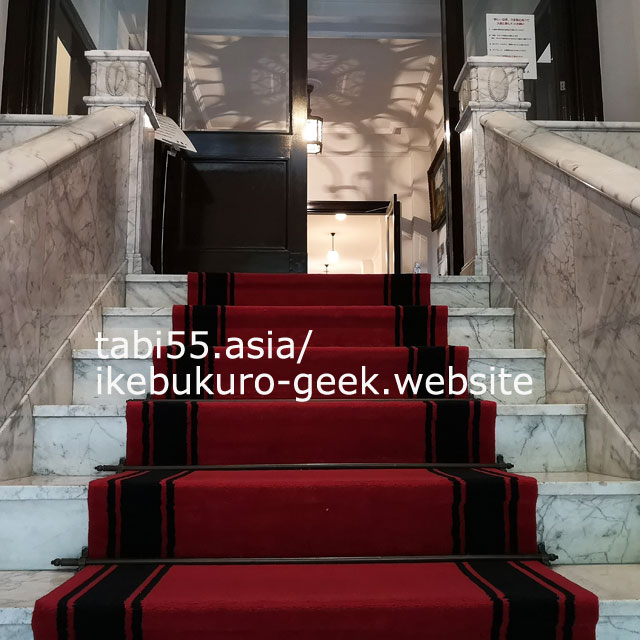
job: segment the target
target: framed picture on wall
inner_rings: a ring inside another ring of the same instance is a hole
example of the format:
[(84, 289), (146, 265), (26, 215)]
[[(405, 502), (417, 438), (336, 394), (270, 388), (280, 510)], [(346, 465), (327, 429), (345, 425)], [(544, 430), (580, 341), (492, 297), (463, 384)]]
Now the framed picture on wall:
[(430, 203), (431, 215), (431, 225), (432, 231), (436, 231), (442, 227), (446, 221), (447, 183), (447, 179), (445, 146), (444, 141), (435, 156), (433, 161), (428, 171), (428, 179)]

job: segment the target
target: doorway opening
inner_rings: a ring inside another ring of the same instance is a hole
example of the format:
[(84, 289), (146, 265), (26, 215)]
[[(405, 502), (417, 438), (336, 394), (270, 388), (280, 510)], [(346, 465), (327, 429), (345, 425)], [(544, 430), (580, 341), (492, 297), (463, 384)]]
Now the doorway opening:
[(391, 201), (313, 201), (308, 203), (308, 273), (359, 274), (390, 274), (402, 272), (401, 255), (402, 206), (396, 194)]
[[(307, 232), (309, 272), (325, 273), (332, 232), (336, 232), (339, 260), (328, 267), (329, 273), (386, 273), (437, 270), (437, 229), (432, 230), (428, 180), (429, 168), (444, 138), (444, 120), (442, 88), (442, 49), (440, 0), (401, 0), (391, 3), (378, 0), (333, 2), (316, 2), (310, 0), (308, 21), (308, 83), (313, 86), (310, 102), (312, 113), (323, 118), (322, 153), (308, 155), (308, 200), (341, 203), (382, 203), (382, 215), (363, 215), (366, 208), (341, 220), (309, 210)], [(394, 193), (402, 204), (396, 225), (391, 225), (391, 251), (387, 252), (389, 225), (384, 213)]]

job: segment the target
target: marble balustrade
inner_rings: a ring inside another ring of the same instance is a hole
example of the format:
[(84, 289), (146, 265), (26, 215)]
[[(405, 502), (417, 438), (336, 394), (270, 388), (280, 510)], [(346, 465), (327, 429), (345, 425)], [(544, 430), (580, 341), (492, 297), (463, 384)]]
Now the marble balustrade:
[[(484, 117), (489, 223), (489, 261), (496, 274), (544, 331), (544, 340), (553, 346), (559, 369), (575, 371), (589, 397), (589, 422), (593, 413), (593, 426), (586, 428), (590, 470), (615, 469), (616, 474), (640, 478), (640, 395), (638, 391), (640, 376), (640, 171), (541, 127), (506, 113), (494, 113)], [(523, 345), (516, 335), (516, 346)]]
[[(113, 281), (125, 261), (130, 135), (134, 114), (126, 109), (113, 107), (74, 122), (0, 153), (0, 269), (4, 275), (0, 282), (0, 342), (3, 350), (0, 362), (0, 479), (30, 475), (33, 443), (32, 404), (71, 402), (71, 350), (85, 343), (79, 321), (101, 320), (101, 308), (91, 311), (93, 303), (102, 295), (105, 304), (121, 304), (124, 298), (123, 272), (119, 288)], [(86, 326), (86, 336), (93, 332), (91, 326)], [(75, 326), (74, 341), (69, 340)]]
[(83, 116), (66, 115), (68, 116), (32, 114), (0, 114), (0, 152), (4, 151), (55, 129), (58, 127), (70, 124)]
[(610, 157), (640, 169), (640, 123), (624, 122), (591, 122), (569, 121), (537, 121), (536, 124), (540, 125), (561, 136), (600, 152)]

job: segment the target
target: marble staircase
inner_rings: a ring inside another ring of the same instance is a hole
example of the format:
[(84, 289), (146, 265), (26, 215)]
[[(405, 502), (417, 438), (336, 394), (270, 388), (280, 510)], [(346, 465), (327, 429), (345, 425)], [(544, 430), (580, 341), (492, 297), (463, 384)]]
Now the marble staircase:
[[(534, 382), (533, 394), (527, 397), (488, 393), (486, 397), (498, 401), (497, 450), (515, 465), (515, 471), (535, 476), (539, 481), (538, 518), (539, 539), (561, 557), (557, 570), (600, 595), (601, 615), (597, 640), (628, 640), (640, 636), (640, 482), (587, 473), (585, 434), (585, 405), (547, 404), (544, 351), (514, 349), (515, 321), (513, 310), (491, 308), (488, 277), (433, 278), (432, 303), (450, 306), (450, 342), (471, 347), (470, 372), (488, 372), (494, 367), (531, 375)], [(49, 570), (52, 557), (77, 555), (87, 539), (87, 486), (98, 464), (115, 463), (124, 453), (125, 427), (124, 412), (126, 395), (117, 399), (96, 394), (96, 367), (112, 365), (117, 372), (147, 374), (150, 361), (101, 359), (93, 348), (74, 351), (73, 405), (35, 406), (34, 476), (0, 483), (0, 621), (0, 640), (31, 640), (30, 621), (34, 600), (67, 578), (69, 573)], [(186, 276), (134, 276), (127, 277), (126, 307), (103, 310), (103, 332), (108, 337), (130, 337), (134, 329), (149, 337), (164, 336), (171, 325), (171, 304), (186, 304)]]

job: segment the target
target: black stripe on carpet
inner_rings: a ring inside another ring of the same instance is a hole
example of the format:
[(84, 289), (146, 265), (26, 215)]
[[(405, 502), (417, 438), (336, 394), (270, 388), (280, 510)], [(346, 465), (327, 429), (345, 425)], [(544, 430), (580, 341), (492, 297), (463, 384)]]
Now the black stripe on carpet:
[(199, 281), (205, 279), (204, 294), (204, 301), (200, 304), (207, 305), (219, 305), (234, 304), (229, 301), (233, 298), (230, 294), (230, 279), (232, 283), (234, 278), (230, 278), (228, 273), (221, 273), (205, 274), (198, 274)]
[(551, 581), (548, 577), (541, 574), (532, 567), (518, 561), (514, 563), (521, 571), (530, 573), (537, 577), (539, 580), (561, 592), (566, 598), (565, 602), (564, 621), (562, 632), (562, 640), (572, 640), (573, 635), (572, 630), (576, 619), (575, 596), (571, 591)]
[(426, 380), (431, 374), (436, 373), (445, 375), (445, 384), (448, 377), (446, 371), (448, 351), (449, 347), (412, 347), (410, 350), (412, 351), (416, 362), (415, 371), (416, 377), (422, 375), (422, 382), (416, 397), (421, 399), (440, 398), (447, 397), (446, 394), (437, 396), (429, 393), (426, 387)]
[(189, 464), (188, 457), (187, 444), (189, 435), (188, 428), (188, 404), (181, 402), (168, 402), (157, 412), (154, 408), (153, 437), (154, 447), (153, 464), (162, 465), (176, 464), (181, 465)]
[[(436, 315), (435, 310), (430, 307), (410, 306), (402, 307), (402, 324), (403, 346), (416, 346), (433, 345), (435, 341), (435, 319)], [(432, 331), (428, 331), (428, 326), (432, 326)]]
[(461, 509), (463, 484), (459, 478), (451, 474), (435, 469), (430, 472), (448, 480), (452, 485), (452, 527), (451, 531), (452, 537), (452, 548), (451, 553), (455, 555), (463, 553), (464, 547), (461, 536), (462, 529), (464, 525), (461, 521)]
[(87, 586), (95, 581), (99, 581), (104, 574), (109, 570), (109, 567), (104, 566), (95, 573), (78, 585), (77, 587), (61, 598), (57, 605), (56, 617), (57, 631), (59, 640), (67, 640), (69, 636), (68, 629), (69, 616), (68, 607), (68, 602), (87, 587)]
[(157, 572), (134, 599), (131, 604), (131, 640), (143, 640), (143, 621), (142, 602), (151, 592), (168, 572), (171, 567), (164, 565), (157, 568)]
[(493, 617), (491, 631), (491, 640), (500, 640), (500, 632), (504, 617), (504, 605), (498, 593), (492, 588), (477, 576), (474, 572), (470, 570), (466, 563), (458, 562), (456, 564), (460, 571), (472, 582), (477, 586), (488, 596), (492, 603), (493, 607)]
[(398, 274), (391, 276), (391, 290), (390, 303), (393, 305), (414, 305), (414, 299), (413, 274)]
[[(146, 579), (156, 570), (157, 566), (140, 565), (138, 566), (118, 566), (99, 582), (77, 600), (74, 607), (74, 630), (77, 637), (95, 640), (127, 640), (125, 602)], [(66, 640), (69, 636), (60, 636)]]
[[(539, 638), (556, 638), (556, 632), (559, 622), (559, 602), (556, 594), (524, 573), (510, 562), (472, 562), (468, 565), (479, 575), (504, 594), (508, 602), (506, 635), (505, 640), (532, 640)], [(532, 634), (535, 625), (535, 635)]]
[[(126, 478), (120, 479), (120, 551), (119, 556), (129, 558), (157, 558), (162, 557), (163, 544), (162, 507), (162, 490), (160, 482), (175, 474), (175, 472), (161, 471), (149, 471)], [(111, 532), (116, 530), (116, 511), (111, 509), (111, 504), (108, 504), (109, 532), (108, 557), (116, 557), (115, 553), (110, 551), (116, 547), (112, 543)]]

